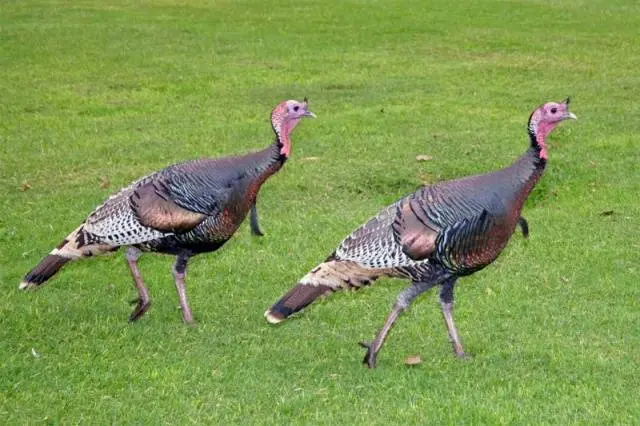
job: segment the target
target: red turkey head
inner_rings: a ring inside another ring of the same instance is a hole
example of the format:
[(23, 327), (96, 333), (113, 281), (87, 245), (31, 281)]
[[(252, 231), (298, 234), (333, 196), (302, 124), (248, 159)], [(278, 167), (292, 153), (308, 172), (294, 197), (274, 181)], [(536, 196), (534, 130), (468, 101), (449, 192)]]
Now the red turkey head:
[(271, 120), (274, 131), (280, 135), (284, 129), (285, 125), (288, 131), (292, 131), (301, 118), (306, 117), (310, 117), (314, 118), (316, 117), (314, 113), (308, 110), (308, 105), (306, 97), (303, 102), (292, 100), (283, 101), (272, 111)]
[(532, 114), (529, 120), (528, 129), (533, 142), (540, 148), (540, 157), (547, 160), (547, 148), (545, 142), (547, 135), (562, 121), (569, 119), (577, 119), (576, 115), (568, 111), (568, 106), (570, 98), (559, 103), (553, 102), (549, 102), (537, 108)]
[(271, 115), (271, 120), (273, 129), (282, 145), (281, 154), (288, 157), (290, 152), (290, 142), (289, 137), (291, 132), (303, 117), (307, 117), (316, 118), (315, 114), (308, 110), (308, 102), (306, 98), (302, 102), (291, 100), (284, 101), (274, 108)]

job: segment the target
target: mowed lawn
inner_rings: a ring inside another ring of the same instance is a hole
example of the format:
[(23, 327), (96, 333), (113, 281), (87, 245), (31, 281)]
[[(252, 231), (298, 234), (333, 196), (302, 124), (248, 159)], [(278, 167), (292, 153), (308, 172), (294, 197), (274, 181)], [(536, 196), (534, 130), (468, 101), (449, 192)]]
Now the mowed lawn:
[[(630, 1), (205, 1), (51, 1), (0, 2), (0, 424), (8, 424), (599, 424), (637, 424), (640, 418), (640, 139), (640, 5)], [(509, 164), (527, 148), (526, 120), (537, 104), (570, 96), (578, 121), (564, 123), (550, 136), (550, 164), (523, 210), (532, 231), (528, 241), (517, 231), (501, 258), (483, 271), (458, 282), (455, 319), (471, 361), (459, 361), (452, 356), (435, 291), (423, 296), (396, 324), (373, 372), (364, 368), (358, 341), (372, 339), (406, 282), (384, 279), (364, 291), (339, 293), (313, 305), (295, 319), (273, 328), (264, 321), (262, 312), (335, 248), (344, 236), (383, 207), (426, 183), (492, 170)], [(18, 292), (19, 279), (111, 193), (137, 178), (173, 162), (205, 156), (247, 153), (273, 142), (268, 113), (281, 100), (307, 96), (318, 119), (302, 121), (293, 134), (293, 157), (263, 188), (258, 199), (265, 238), (252, 237), (246, 224), (222, 250), (192, 259), (186, 282), (197, 327), (182, 324), (168, 256), (145, 255), (139, 265), (153, 297), (152, 308), (136, 325), (126, 323), (135, 293), (122, 253), (71, 264), (38, 292)], [(407, 367), (404, 360), (413, 354), (423, 357), (420, 366)]]

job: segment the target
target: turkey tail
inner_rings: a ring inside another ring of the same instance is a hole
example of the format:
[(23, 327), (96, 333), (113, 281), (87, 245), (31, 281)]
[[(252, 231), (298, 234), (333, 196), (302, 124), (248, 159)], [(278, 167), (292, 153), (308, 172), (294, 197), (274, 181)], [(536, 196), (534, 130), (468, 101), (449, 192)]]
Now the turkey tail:
[(19, 285), (19, 289), (23, 290), (37, 287), (44, 283), (59, 271), (64, 265), (70, 261), (103, 253), (119, 248), (99, 243), (90, 240), (92, 236), (83, 231), (83, 224), (70, 234), (29, 272), (25, 276)]
[(288, 292), (265, 313), (265, 317), (268, 322), (272, 324), (276, 324), (284, 320), (293, 314), (301, 310), (311, 303), (319, 297), (333, 291), (331, 287), (323, 285), (310, 285), (299, 283)]
[(73, 259), (55, 254), (50, 254), (44, 258), (41, 262), (28, 273), (26, 275), (20, 284), (19, 289), (35, 288), (45, 282), (61, 269), (66, 263)]
[(370, 284), (378, 278), (384, 275), (391, 276), (397, 275), (393, 269), (374, 269), (364, 267), (354, 262), (338, 260), (330, 256), (327, 261), (319, 265), (306, 275), (288, 292), (268, 310), (263, 314), (269, 323), (276, 324), (286, 319), (291, 315), (301, 310), (320, 297), (339, 290), (349, 288), (357, 289)]

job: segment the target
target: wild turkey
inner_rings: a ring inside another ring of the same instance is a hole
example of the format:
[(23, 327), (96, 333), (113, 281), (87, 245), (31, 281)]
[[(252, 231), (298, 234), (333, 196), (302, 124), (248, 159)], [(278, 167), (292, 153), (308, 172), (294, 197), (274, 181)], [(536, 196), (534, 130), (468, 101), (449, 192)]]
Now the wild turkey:
[(271, 123), (276, 136), (275, 141), (264, 150), (246, 155), (213, 159), (200, 159), (172, 165), (148, 176), (141, 178), (108, 199), (94, 210), (83, 223), (70, 234), (35, 267), (27, 274), (19, 285), (20, 289), (36, 288), (48, 280), (69, 261), (110, 252), (126, 245), (126, 257), (139, 297), (131, 303), (137, 305), (130, 316), (132, 322), (140, 318), (149, 308), (151, 299), (142, 279), (136, 263), (141, 254), (146, 251), (177, 255), (173, 273), (184, 321), (190, 324), (193, 320), (187, 300), (184, 280), (188, 259), (197, 254), (217, 250), (228, 241), (251, 210), (251, 229), (253, 234), (261, 235), (256, 207), (256, 196), (262, 184), (283, 166), (291, 151), (290, 134), (302, 117), (316, 117), (307, 107), (307, 99), (302, 102), (291, 100), (285, 101), (276, 106), (271, 115)]
[(269, 323), (278, 323), (311, 303), (318, 297), (345, 288), (360, 288), (383, 276), (405, 278), (412, 281), (412, 285), (400, 293), (390, 315), (372, 343), (361, 343), (368, 349), (364, 361), (371, 368), (375, 367), (377, 355), (389, 330), (401, 312), (407, 309), (417, 296), (436, 285), (441, 285), (440, 298), (444, 319), (455, 354), (459, 357), (465, 356), (452, 316), (454, 285), (459, 277), (472, 274), (493, 262), (505, 247), (518, 223), (527, 234), (526, 222), (520, 216), (523, 204), (543, 172), (547, 161), (546, 136), (563, 120), (577, 118), (568, 110), (569, 98), (561, 103), (549, 102), (536, 109), (530, 117), (527, 128), (531, 147), (509, 167), (490, 173), (437, 183), (420, 189), (383, 210), (375, 217), (349, 235), (325, 261), (314, 268), (264, 314)]

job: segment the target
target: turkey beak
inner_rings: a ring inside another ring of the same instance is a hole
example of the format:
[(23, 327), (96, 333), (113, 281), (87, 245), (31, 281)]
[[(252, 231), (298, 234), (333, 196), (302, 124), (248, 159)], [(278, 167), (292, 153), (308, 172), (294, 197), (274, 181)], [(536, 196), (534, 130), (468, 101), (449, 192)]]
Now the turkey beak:
[(303, 116), (312, 118), (316, 118), (316, 115), (312, 112), (308, 110), (307, 111), (308, 103), (308, 98), (304, 96), (303, 103), (305, 111), (305, 112)]
[(577, 120), (577, 116), (576, 115), (572, 113), (567, 111), (564, 117), (566, 119), (570, 119)]

